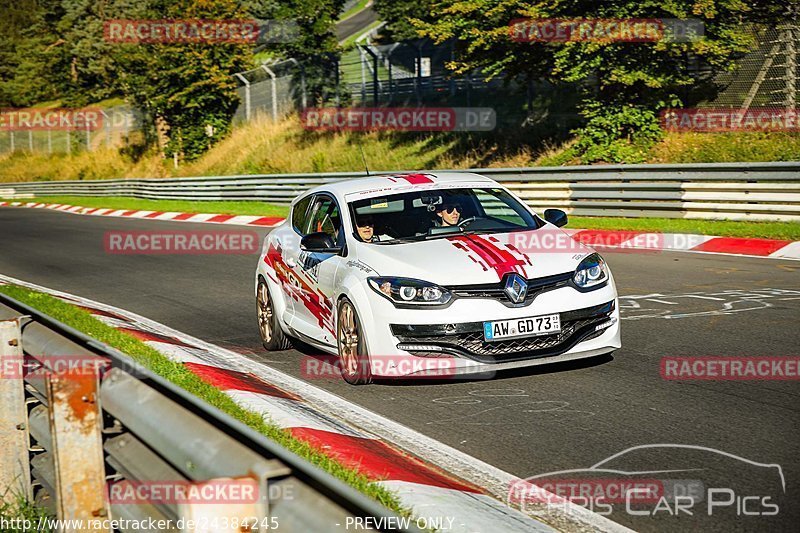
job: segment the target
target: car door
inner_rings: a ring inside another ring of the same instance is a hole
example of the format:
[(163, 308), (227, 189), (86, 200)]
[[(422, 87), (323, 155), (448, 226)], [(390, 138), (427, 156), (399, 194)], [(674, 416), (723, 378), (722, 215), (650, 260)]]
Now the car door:
[(288, 227), (274, 230), (267, 238), (270, 245), (265, 259), (275, 271), (283, 294), (286, 305), (282, 319), (286, 324), (291, 325), (295, 310), (296, 303), (299, 299), (301, 285), (297, 275), (297, 261), (300, 250), (299, 245), (303, 230), (308, 224), (308, 214), (312, 196), (307, 196), (294, 204), (290, 216), (290, 223)]
[[(309, 252), (298, 249), (295, 268), (300, 284), (299, 301), (295, 301), (292, 329), (310, 338), (328, 345), (335, 345), (334, 320), (334, 282), (336, 272), (343, 258), (338, 254)], [(316, 232), (323, 232), (329, 235), (338, 246), (344, 242), (339, 206), (334, 197), (326, 193), (318, 193), (312, 198), (309, 208), (306, 225), (302, 232), (304, 236)]]

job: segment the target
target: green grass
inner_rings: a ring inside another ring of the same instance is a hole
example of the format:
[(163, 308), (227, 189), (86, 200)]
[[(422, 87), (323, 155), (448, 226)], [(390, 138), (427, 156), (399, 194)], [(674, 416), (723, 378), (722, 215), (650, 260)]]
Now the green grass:
[[(720, 236), (800, 240), (800, 222), (755, 222), (683, 219), (596, 217), (569, 216), (569, 228), (651, 231), (669, 233), (689, 233)], [(122, 209), (135, 209), (161, 211), (175, 211), (195, 213), (212, 213), (242, 215), (254, 215), (284, 217), (288, 215), (289, 206), (257, 202), (239, 202), (211, 201), (207, 202), (146, 200), (121, 197), (37, 197), (35, 201), (76, 205), (87, 207)]]
[(715, 162), (742, 162), (797, 161), (800, 157), (800, 134), (788, 132), (748, 132), (726, 133), (668, 133), (664, 140), (652, 147), (647, 163), (692, 163)]
[(645, 218), (577, 217), (569, 216), (569, 228), (591, 229), (630, 230), (670, 233), (688, 233), (708, 235), (736, 237), (800, 240), (800, 222), (757, 222), (681, 219)]
[[(45, 509), (36, 506), (30, 500), (19, 494), (13, 502), (9, 502), (0, 500), (0, 516), (10, 523), (6, 524), (7, 527), (0, 527), (0, 533), (22, 533), (34, 530), (24, 528), (22, 523), (18, 525), (21, 527), (12, 527), (20, 521), (28, 520), (35, 527), (37, 532), (48, 533), (51, 531), (44, 520), (47, 518), (52, 518)], [(41, 520), (42, 529), (38, 528)]]
[(2, 199), (6, 201), (30, 202), (31, 201), (99, 208), (161, 211), (166, 212), (171, 211), (193, 213), (200, 213), (267, 216), (284, 217), (288, 214), (288, 205), (281, 205), (251, 201), (196, 201), (170, 200), (151, 200), (123, 197), (90, 197), (54, 196), (20, 200)]
[(403, 506), (393, 492), (373, 482), (374, 480), (343, 464), (306, 443), (293, 437), (288, 431), (281, 428), (257, 412), (242, 407), (221, 390), (204, 381), (180, 363), (172, 360), (135, 338), (101, 322), (85, 311), (49, 295), (14, 285), (0, 286), (1, 292), (47, 314), (53, 318), (119, 350), (152, 371), (273, 440), (282, 446), (326, 471), (392, 510), (406, 517), (411, 512)]

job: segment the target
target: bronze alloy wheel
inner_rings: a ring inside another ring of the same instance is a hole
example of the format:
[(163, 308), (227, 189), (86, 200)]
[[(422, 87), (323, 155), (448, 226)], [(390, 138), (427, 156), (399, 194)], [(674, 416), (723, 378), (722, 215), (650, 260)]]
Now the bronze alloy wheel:
[(257, 297), (258, 309), (258, 318), (259, 326), (262, 342), (266, 343), (270, 343), (272, 339), (272, 321), (274, 312), (271, 299), (266, 284), (260, 282), (258, 289)]
[(289, 349), (291, 345), (290, 341), (284, 333), (279, 323), (272, 297), (268, 286), (262, 277), (259, 282), (256, 293), (257, 307), (257, 316), (260, 336), (265, 349), (272, 351), (285, 350)]
[(369, 371), (369, 360), (365, 348), (366, 344), (362, 331), (359, 318), (354, 307), (351, 302), (346, 299), (340, 303), (337, 324), (337, 343), (342, 376), (349, 384), (363, 384), (371, 382), (371, 375)]

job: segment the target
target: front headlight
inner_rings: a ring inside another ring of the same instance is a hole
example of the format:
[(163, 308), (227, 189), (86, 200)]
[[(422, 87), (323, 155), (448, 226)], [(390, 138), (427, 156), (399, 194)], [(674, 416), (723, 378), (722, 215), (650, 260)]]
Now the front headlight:
[(587, 289), (598, 286), (606, 282), (608, 278), (608, 272), (605, 262), (598, 253), (592, 253), (580, 262), (573, 276), (573, 281), (578, 288), (583, 289)]
[(385, 277), (371, 277), (367, 279), (369, 285), (374, 291), (390, 300), (395, 304), (416, 305), (442, 305), (450, 301), (451, 293), (446, 289), (434, 284), (420, 280), (407, 278)]

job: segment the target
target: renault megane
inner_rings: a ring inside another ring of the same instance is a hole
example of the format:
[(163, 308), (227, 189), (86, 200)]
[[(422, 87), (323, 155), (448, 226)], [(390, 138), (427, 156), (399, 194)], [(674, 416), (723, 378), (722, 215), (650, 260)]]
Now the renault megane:
[(444, 373), (451, 375), (481, 373), (607, 354), (620, 347), (619, 311), (614, 280), (606, 262), (593, 250), (573, 240), (560, 227), (568, 222), (565, 212), (549, 208), (541, 218), (501, 184), (471, 172), (376, 176), (326, 184), (303, 193), (292, 202), (290, 216), (266, 236), (255, 278), (259, 328), (263, 344), (267, 350), (287, 350), (290, 337), (337, 356), (342, 377), (351, 384), (369, 383), (372, 379)]

